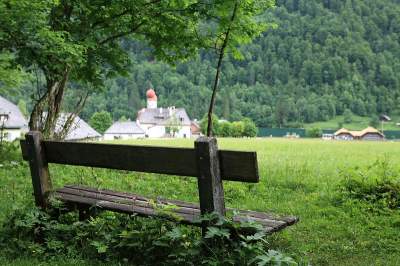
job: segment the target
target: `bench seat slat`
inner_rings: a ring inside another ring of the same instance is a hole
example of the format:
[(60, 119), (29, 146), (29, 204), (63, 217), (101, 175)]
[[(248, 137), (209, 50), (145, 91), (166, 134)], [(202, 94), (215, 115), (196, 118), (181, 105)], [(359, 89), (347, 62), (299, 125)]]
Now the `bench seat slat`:
[[(141, 197), (137, 197), (137, 195), (133, 195), (129, 197), (125, 196), (121, 196), (111, 195), (106, 193), (100, 192), (95, 192), (84, 190), (75, 189), (69, 188), (63, 187), (65, 188), (58, 189), (57, 193), (67, 194), (79, 196), (86, 197), (98, 200), (108, 201), (128, 205), (132, 205), (145, 208), (149, 208), (153, 209), (156, 207), (153, 205), (172, 206), (178, 206), (165, 201), (161, 202), (157, 201), (152, 202), (148, 199)], [(180, 206), (173, 212), (181, 213), (190, 214), (197, 217), (199, 214), (199, 210), (194, 208), (188, 208), (184, 206)]]
[[(148, 201), (148, 198), (136, 194), (124, 192), (110, 190), (104, 189), (99, 190), (91, 187), (82, 186), (74, 185), (66, 185), (63, 187), (67, 188), (71, 188), (92, 192), (96, 192), (96, 193), (100, 191), (104, 194), (130, 198), (135, 197), (141, 200)], [(171, 204), (183, 207), (189, 208), (198, 209), (199, 205), (193, 204), (195, 203), (190, 203), (182, 201), (176, 200), (166, 200), (162, 198), (158, 197), (156, 201), (167, 204)]]
[[(56, 192), (56, 197), (63, 201), (77, 204), (91, 206), (95, 206), (101, 209), (130, 214), (137, 214), (141, 216), (148, 217), (148, 216), (157, 217), (162, 216), (157, 211), (152, 208), (147, 208), (134, 205), (130, 205), (118, 203), (112, 201), (102, 200), (80, 196)], [(182, 218), (182, 222), (184, 223), (193, 224), (193, 216), (183, 213), (178, 214)], [(170, 217), (166, 216), (164, 217), (168, 219)]]
[[(56, 198), (68, 203), (91, 206), (95, 206), (102, 209), (125, 213), (136, 214), (142, 216), (162, 216), (167, 219), (174, 220), (186, 224), (201, 226), (198, 220), (200, 213), (199, 205), (179, 201), (162, 199), (158, 198), (153, 201), (145, 197), (139, 195), (121, 192), (117, 192), (109, 190), (99, 190), (82, 186), (68, 185), (56, 190), (54, 194)], [(278, 231), (298, 221), (294, 218), (277, 217), (269, 214), (251, 211), (239, 211), (239, 213), (233, 217), (233, 222), (252, 221), (261, 224), (267, 233)], [(177, 209), (168, 209), (172, 213), (172, 217), (167, 215), (161, 211), (162, 207), (175, 205)]]
[[(258, 218), (265, 220), (269, 220), (283, 222), (289, 225), (292, 225), (298, 222), (298, 218), (293, 216), (280, 216), (273, 214), (269, 214), (264, 212), (260, 212), (247, 210), (241, 210), (240, 212), (242, 216), (246, 217), (247, 216)], [(148, 201), (149, 199), (140, 195), (131, 193), (115, 191), (111, 190), (103, 189), (99, 190), (94, 188), (78, 185), (65, 185), (64, 188), (71, 188), (86, 191), (105, 194), (106, 195), (111, 195), (118, 196), (124, 198), (135, 198), (138, 200)], [(156, 201), (159, 203), (176, 205), (181, 207), (190, 208), (198, 210), (199, 206), (198, 204), (190, 203), (178, 200), (173, 200), (169, 199), (167, 200), (160, 197), (157, 197)], [(235, 211), (236, 209), (231, 208), (227, 208), (227, 211)]]

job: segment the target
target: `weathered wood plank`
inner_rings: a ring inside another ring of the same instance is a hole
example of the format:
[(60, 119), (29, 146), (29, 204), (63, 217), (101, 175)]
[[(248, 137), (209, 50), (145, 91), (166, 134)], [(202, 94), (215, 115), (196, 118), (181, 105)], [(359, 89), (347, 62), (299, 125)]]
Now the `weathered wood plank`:
[[(119, 145), (91, 143), (43, 141), (46, 158), (49, 163), (67, 164), (72, 165), (96, 167), (145, 172), (199, 177), (196, 161), (195, 150), (190, 148), (172, 148), (148, 146)], [(257, 163), (257, 157), (255, 152), (225, 151), (218, 151), (220, 160), (221, 174), (223, 180), (258, 183), (259, 179)], [(21, 147), (23, 158), (28, 161), (28, 154), (25, 140), (21, 140)]]
[[(122, 192), (104, 189), (99, 190), (94, 188), (79, 185), (66, 185), (63, 187), (67, 188), (71, 188), (81, 190), (98, 193), (125, 198), (134, 198), (139, 200), (143, 200), (144, 201), (149, 199), (147, 198), (137, 194), (128, 193), (126, 192)], [(160, 203), (176, 205), (182, 207), (195, 209), (199, 210), (199, 206), (198, 204), (190, 203), (178, 200), (174, 200), (166, 199), (159, 197), (156, 198), (157, 202)]]
[(245, 182), (258, 183), (259, 179), (257, 156), (256, 152), (229, 151), (225, 150), (220, 150), (219, 153), (221, 169), (221, 175), (224, 180), (237, 181)]
[(157, 217), (163, 217), (167, 219), (175, 221), (177, 220), (183, 223), (196, 225), (197, 218), (193, 215), (188, 214), (184, 213), (176, 213), (170, 216), (165, 214), (162, 214), (158, 211), (153, 208), (149, 207), (149, 208), (135, 205), (123, 204), (116, 202), (105, 200), (103, 200), (81, 196), (69, 194), (56, 192), (56, 197), (61, 200), (66, 202), (84, 205), (90, 206), (94, 206), (101, 209), (113, 211), (130, 214), (136, 214), (140, 216), (146, 217), (150, 216)]
[(49, 173), (48, 166), (43, 148), (41, 144), (41, 132), (29, 132), (26, 136), (26, 144), (25, 151), (29, 159), (29, 163), (35, 200), (36, 205), (43, 208), (46, 208), (48, 203), (48, 196), (52, 189), (52, 186)]
[(218, 150), (216, 138), (204, 137), (199, 137), (195, 142), (195, 147), (197, 162), (197, 168), (199, 173), (198, 182), (199, 197), (201, 213), (202, 215), (215, 212), (223, 216), (225, 215), (225, 208), (223, 184), (220, 172), (220, 168)]
[(137, 197), (135, 194), (130, 197), (124, 196), (111, 195), (100, 192), (96, 192), (90, 191), (85, 190), (75, 189), (65, 187), (60, 189), (57, 189), (57, 193), (67, 194), (85, 197), (86, 198), (90, 198), (98, 200), (104, 200), (117, 203), (128, 205), (134, 205), (139, 207), (150, 208), (156, 208), (158, 207), (162, 209), (164, 207), (173, 205), (177, 207), (171, 210), (175, 213), (182, 213), (194, 216), (199, 217), (200, 213), (199, 208), (187, 208), (183, 206), (172, 204), (167, 201), (163, 202), (155, 201), (154, 202), (150, 199), (142, 197)]
[[(119, 192), (108, 190), (99, 190), (92, 188), (70, 185), (67, 186), (56, 190), (55, 195), (60, 199), (66, 202), (80, 205), (85, 205), (89, 207), (96, 206), (101, 209), (133, 214), (135, 213), (141, 216), (163, 216), (155, 208), (154, 204), (150, 203), (150, 199), (136, 194), (131, 194), (123, 192)], [(281, 219), (282, 218), (270, 214), (252, 211), (234, 210), (238, 213), (233, 218), (233, 222), (255, 222), (261, 224), (266, 232), (270, 233), (278, 231), (292, 224)], [(198, 219), (200, 215), (200, 208), (198, 205), (183, 202), (185, 206), (181, 206), (177, 204), (179, 208), (170, 211), (174, 214), (170, 217), (166, 216), (164, 217), (173, 221), (173, 217), (178, 217), (179, 222), (199, 226)], [(161, 203), (157, 198), (157, 204), (163, 204), (167, 205), (171, 204), (175, 205), (174, 200), (163, 199)]]
[(45, 148), (48, 161), (52, 163), (86, 166), (99, 167), (113, 169), (126, 170), (142, 172), (147, 172), (175, 175), (196, 176), (196, 167), (193, 149), (141, 146), (121, 145), (88, 143), (60, 142), (48, 141), (44, 141), (43, 144)]
[[(266, 221), (277, 221), (278, 224), (285, 223), (288, 225), (292, 225), (299, 221), (298, 217), (290, 216), (281, 216), (275, 215), (268, 213), (255, 211), (245, 210), (240, 210), (240, 214), (237, 215), (244, 219), (240, 219), (243, 221), (248, 217), (260, 218)], [(85, 186), (79, 185), (65, 185), (64, 188), (69, 188), (81, 191), (85, 191), (97, 193), (104, 195), (116, 196), (122, 198), (127, 199), (131, 199), (133, 198), (139, 201), (148, 201), (149, 198), (136, 194), (124, 192), (102, 189), (101, 190)], [(198, 204), (186, 202), (178, 200), (165, 199), (160, 197), (156, 198), (157, 203), (170, 204), (177, 205), (178, 207), (182, 207), (191, 209), (195, 209), (196, 212), (199, 212), (199, 206)], [(236, 209), (230, 208), (226, 208), (227, 211), (237, 211)]]

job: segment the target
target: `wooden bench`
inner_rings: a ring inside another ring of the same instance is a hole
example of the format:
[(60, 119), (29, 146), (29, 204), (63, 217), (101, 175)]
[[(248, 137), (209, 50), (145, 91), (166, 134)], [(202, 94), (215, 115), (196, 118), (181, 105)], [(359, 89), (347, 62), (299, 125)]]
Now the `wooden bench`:
[[(194, 148), (176, 148), (89, 143), (69, 142), (61, 142), (42, 140), (40, 132), (29, 132), (21, 143), (23, 158), (29, 162), (36, 205), (46, 209), (48, 202), (50, 194), (68, 204), (76, 206), (81, 210), (86, 210), (92, 206), (101, 209), (143, 216), (161, 216), (176, 219), (183, 223), (201, 226), (198, 218), (202, 215), (215, 212), (221, 215), (225, 215), (227, 210), (224, 201), (223, 180), (257, 183), (259, 179), (256, 152), (250, 152), (218, 150), (215, 138), (200, 137), (195, 142)], [(158, 199), (154, 200), (135, 194), (93, 188), (77, 185), (67, 185), (53, 191), (48, 167), (48, 163), (95, 167), (182, 176), (192, 176), (198, 178), (199, 205), (176, 200)], [(232, 221), (253, 221), (261, 224), (267, 233), (275, 232), (295, 223), (299, 220), (295, 217), (282, 217), (266, 213), (251, 211), (236, 211)], [(173, 215), (164, 215), (159, 210), (169, 206), (174, 206), (170, 211)]]

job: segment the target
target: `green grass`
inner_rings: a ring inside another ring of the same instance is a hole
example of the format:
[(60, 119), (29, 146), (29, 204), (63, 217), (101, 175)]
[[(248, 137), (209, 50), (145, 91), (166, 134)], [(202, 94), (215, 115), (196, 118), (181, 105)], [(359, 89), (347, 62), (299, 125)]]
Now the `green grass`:
[[(344, 123), (343, 122), (344, 120), (343, 116), (337, 116), (334, 118), (330, 120), (321, 122), (317, 122), (306, 124), (303, 126), (306, 128), (310, 128), (315, 127), (323, 129), (338, 129), (339, 127), (339, 123), (343, 123), (343, 128), (346, 128), (352, 130), (361, 130), (369, 126), (371, 119), (370, 117), (363, 117), (355, 115), (353, 115), (352, 118), (353, 121), (350, 123)], [(400, 130), (400, 127), (395, 124), (400, 122), (400, 119), (397, 117), (391, 117), (392, 121), (384, 123), (384, 130)], [(380, 123), (378, 129), (381, 130), (381, 126)]]
[[(226, 204), (230, 207), (294, 215), (301, 217), (298, 224), (273, 235), (268, 240), (272, 247), (294, 257), (299, 261), (308, 261), (315, 265), (400, 265), (400, 214), (399, 210), (382, 213), (370, 211), (364, 204), (340, 199), (337, 189), (348, 172), (356, 173), (367, 171), (377, 160), (388, 162), (395, 173), (400, 173), (400, 142), (345, 142), (310, 140), (269, 139), (219, 139), (219, 147), (225, 149), (257, 151), (261, 183), (249, 184), (234, 182), (224, 182)], [(54, 186), (60, 186), (66, 183), (82, 183), (98, 187), (129, 191), (155, 197), (160, 196), (168, 198), (198, 202), (196, 179), (149, 174), (121, 172), (109, 170), (93, 170), (89, 168), (56, 166), (52, 165), (51, 170)], [(33, 201), (29, 172), (27, 166), (11, 169), (0, 168), (0, 221), (4, 219), (4, 215), (12, 211), (13, 206)], [(116, 143), (183, 147), (193, 147), (193, 140), (138, 140), (134, 141), (120, 141)], [(29, 258), (14, 262), (4, 258), (0, 258), (1, 265), (29, 265)], [(86, 261), (70, 261), (71, 265), (91, 265)], [(54, 265), (69, 265), (63, 260), (55, 260)], [(372, 179), (376, 176), (372, 173), (368, 178)], [(49, 262), (41, 262), (45, 265), (53, 265)], [(37, 259), (33, 259), (32, 264), (38, 263)]]

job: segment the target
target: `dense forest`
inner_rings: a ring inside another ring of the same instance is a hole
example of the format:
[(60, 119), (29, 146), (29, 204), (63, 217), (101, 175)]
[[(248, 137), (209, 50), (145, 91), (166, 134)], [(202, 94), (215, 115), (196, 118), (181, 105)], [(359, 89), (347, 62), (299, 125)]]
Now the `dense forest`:
[[(268, 30), (252, 44), (241, 48), (242, 60), (235, 59), (230, 55), (225, 58), (216, 107), (218, 117), (233, 121), (249, 117), (259, 126), (275, 127), (292, 126), (300, 126), (304, 123), (329, 120), (348, 111), (361, 116), (374, 117), (380, 114), (397, 115), (400, 109), (400, 27), (400, 0), (278, 0), (274, 9), (266, 13), (260, 19), (275, 22), (277, 27)], [(110, 112), (115, 120), (124, 117), (134, 119), (138, 109), (145, 107), (145, 92), (151, 85), (158, 94), (159, 106), (174, 106), (186, 108), (191, 118), (202, 118), (206, 112), (211, 94), (211, 85), (215, 76), (216, 55), (209, 51), (204, 51), (195, 59), (172, 66), (157, 61), (149, 55), (146, 44), (124, 40), (124, 47), (129, 50), (133, 62), (125, 77), (109, 79), (105, 88), (92, 94), (80, 116), (87, 119), (95, 112), (104, 110)], [(79, 87), (72, 87), (67, 98), (66, 109), (79, 92)]]

